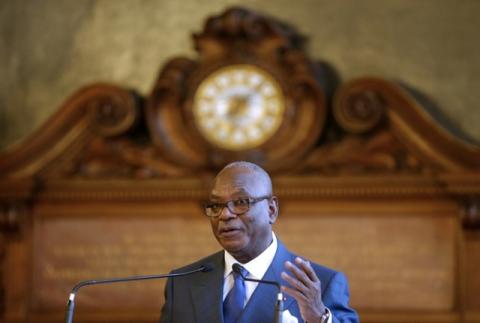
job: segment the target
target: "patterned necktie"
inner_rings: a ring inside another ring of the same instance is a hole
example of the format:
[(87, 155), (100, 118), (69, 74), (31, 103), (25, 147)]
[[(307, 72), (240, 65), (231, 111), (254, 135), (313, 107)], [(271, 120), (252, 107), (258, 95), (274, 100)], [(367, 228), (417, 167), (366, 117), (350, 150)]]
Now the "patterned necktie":
[[(240, 314), (243, 309), (246, 297), (245, 283), (241, 276), (237, 273), (233, 271), (234, 279), (234, 283), (233, 287), (229, 292), (224, 300), (223, 305), (224, 323), (234, 323), (239, 318)], [(240, 266), (243, 275), (245, 278), (248, 274), (248, 271), (244, 268)]]

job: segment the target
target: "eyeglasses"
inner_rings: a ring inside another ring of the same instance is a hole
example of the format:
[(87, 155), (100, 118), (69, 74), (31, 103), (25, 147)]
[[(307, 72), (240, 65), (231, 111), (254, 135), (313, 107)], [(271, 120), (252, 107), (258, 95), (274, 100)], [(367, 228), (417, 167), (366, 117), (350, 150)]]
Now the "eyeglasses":
[(240, 215), (245, 213), (250, 210), (250, 206), (265, 199), (271, 198), (271, 196), (263, 196), (256, 198), (242, 198), (228, 201), (224, 203), (219, 203), (215, 202), (204, 204), (205, 214), (209, 217), (218, 217), (226, 206), (230, 212), (236, 215)]

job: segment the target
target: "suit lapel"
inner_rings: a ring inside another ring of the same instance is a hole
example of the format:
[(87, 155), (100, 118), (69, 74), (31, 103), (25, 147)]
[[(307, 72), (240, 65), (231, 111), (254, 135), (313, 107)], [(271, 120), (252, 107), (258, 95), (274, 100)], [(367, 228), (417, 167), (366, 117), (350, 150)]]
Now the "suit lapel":
[[(194, 313), (195, 313), (196, 322), (223, 322), (222, 305), (223, 280), (224, 270), (224, 263), (223, 252), (219, 252), (214, 256), (212, 260), (214, 267), (212, 271), (205, 273), (201, 273), (205, 277), (193, 281), (190, 289)], [(187, 307), (185, 310), (189, 310)]]
[[(277, 286), (259, 283), (257, 287), (252, 295), (240, 317), (239, 322), (273, 322), (275, 305), (277, 292)], [(266, 273), (262, 279), (279, 282), (280, 284), (285, 285), (286, 283), (281, 277), (281, 273), (284, 269), (284, 262), (288, 260), (292, 261), (292, 256), (278, 239), (278, 243), (277, 250), (274, 258)], [(293, 303), (294, 299), (288, 295), (284, 295), (284, 309), (288, 309)]]

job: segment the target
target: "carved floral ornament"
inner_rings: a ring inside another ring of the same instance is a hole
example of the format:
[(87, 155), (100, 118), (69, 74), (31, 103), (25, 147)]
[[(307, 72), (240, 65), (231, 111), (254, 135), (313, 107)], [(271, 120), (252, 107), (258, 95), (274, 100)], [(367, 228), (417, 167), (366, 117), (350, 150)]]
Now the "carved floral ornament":
[(404, 88), (385, 79), (369, 77), (350, 81), (335, 89), (332, 98), (326, 88), (333, 83), (323, 65), (310, 58), (303, 49), (304, 37), (288, 24), (243, 8), (234, 7), (206, 20), (203, 30), (192, 37), (199, 56), (195, 59), (180, 57), (173, 58), (164, 64), (149, 96), (145, 98), (134, 91), (107, 84), (94, 84), (81, 89), (66, 101), (57, 114), (21, 146), (0, 155), (0, 175), (17, 178), (35, 176), (39, 178), (161, 178), (213, 173), (228, 161), (239, 159), (255, 161), (274, 173), (333, 175), (351, 174), (432, 174), (479, 171), (480, 165), (480, 149), (453, 136), (438, 126)]

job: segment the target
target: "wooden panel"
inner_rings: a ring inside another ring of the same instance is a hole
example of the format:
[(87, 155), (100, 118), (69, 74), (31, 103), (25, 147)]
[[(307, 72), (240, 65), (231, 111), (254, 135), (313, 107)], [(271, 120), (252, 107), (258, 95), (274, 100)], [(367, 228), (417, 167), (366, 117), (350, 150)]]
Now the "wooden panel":
[(415, 211), (415, 202), (408, 200), (410, 213), (402, 213), (406, 209), (405, 202), (375, 203), (338, 202), (336, 213), (332, 203), (325, 209), (321, 202), (300, 206), (295, 202), (285, 206), (287, 212), (283, 213), (278, 225), (278, 231), (288, 245), (294, 250), (318, 262), (345, 271), (350, 281), (352, 303), (357, 309), (410, 311), (414, 310), (431, 311), (453, 311), (455, 306), (457, 248), (457, 225), (455, 217), (451, 216), (443, 205), (430, 204), (428, 211), (424, 203), (417, 202), (419, 209)]
[(478, 319), (480, 322), (480, 274), (479, 270), (480, 266), (480, 233), (475, 231), (471, 232), (466, 232), (466, 246), (465, 250), (466, 266), (465, 274), (467, 279), (466, 290), (466, 307), (468, 311), (475, 312)]
[[(289, 248), (310, 259), (346, 272), (350, 282), (353, 306), (363, 312), (370, 313), (371, 321), (377, 322), (378, 314), (390, 309), (390, 318), (397, 317), (391, 313), (414, 313), (418, 311), (437, 314), (429, 317), (444, 317), (446, 323), (455, 309), (456, 296), (457, 223), (451, 212), (454, 207), (445, 202), (405, 201), (333, 201), (312, 200), (296, 201), (286, 200), (281, 206), (281, 215), (275, 227), (278, 236)], [(31, 300), (35, 321), (61, 321), (68, 292), (78, 280), (144, 274), (163, 273), (213, 252), (219, 248), (211, 233), (208, 221), (202, 214), (197, 202), (171, 202), (153, 204), (124, 203), (105, 207), (100, 204), (82, 204), (82, 208), (69, 204), (42, 204), (36, 209), (32, 295)], [(79, 321), (97, 320), (114, 312), (117, 321), (128, 320), (136, 317), (154, 322), (158, 317), (163, 298), (163, 282), (126, 283), (118, 285), (85, 287), (78, 293), (76, 314)]]
[[(92, 205), (79, 209), (72, 208), (66, 216), (65, 206), (40, 208), (35, 225), (34, 270), (32, 305), (34, 310), (46, 309), (63, 310), (70, 289), (79, 281), (88, 279), (120, 277), (133, 275), (167, 273), (174, 267), (180, 266), (197, 259), (199, 255), (206, 254), (218, 249), (217, 243), (212, 235), (207, 218), (198, 213), (198, 208), (195, 204), (183, 203), (174, 209), (160, 205), (143, 207), (139, 205), (131, 204), (107, 208)], [(163, 282), (141, 282), (137, 283), (126, 283), (102, 287), (96, 286), (82, 288), (78, 295), (77, 307), (79, 312), (84, 311), (116, 309), (120, 310), (145, 309), (157, 309), (158, 314), (163, 297)], [(123, 216), (130, 213), (131, 217)], [(192, 218), (192, 214), (199, 215)]]

